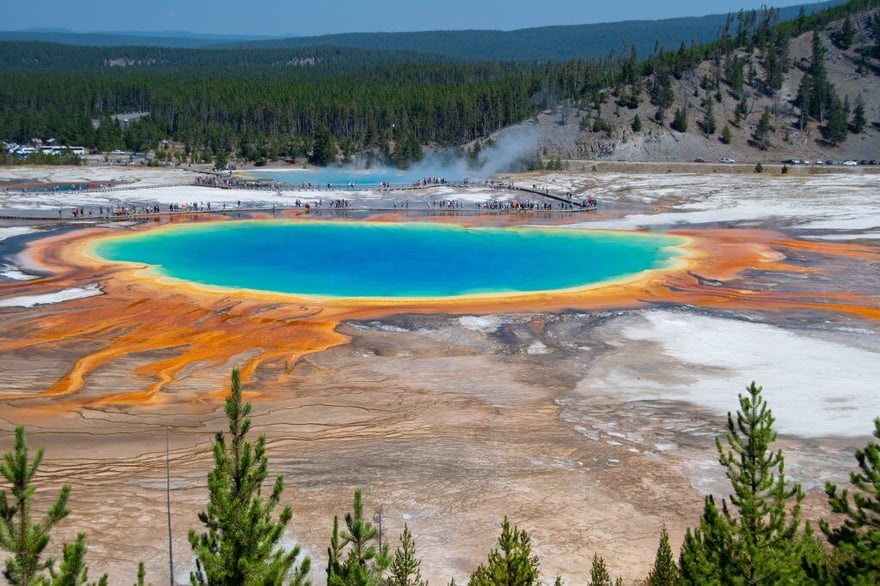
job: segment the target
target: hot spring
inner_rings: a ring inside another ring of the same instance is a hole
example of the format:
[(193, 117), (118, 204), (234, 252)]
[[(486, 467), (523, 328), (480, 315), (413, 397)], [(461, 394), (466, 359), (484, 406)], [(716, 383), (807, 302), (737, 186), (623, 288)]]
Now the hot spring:
[(329, 167), (316, 169), (294, 169), (278, 170), (250, 171), (241, 174), (249, 178), (273, 181), (296, 187), (326, 187), (328, 184), (335, 188), (350, 186), (362, 188), (376, 187), (382, 184), (401, 185), (410, 185), (415, 182), (425, 180), (430, 176), (432, 180), (445, 180), (449, 182), (458, 183), (466, 178), (462, 176), (445, 176), (428, 173), (423, 169), (415, 169), (403, 170), (387, 168), (361, 169), (342, 167)]
[(572, 229), (512, 228), (474, 228), (424, 223), (400, 224), (258, 220), (171, 226), (133, 235), (111, 237), (97, 242), (93, 252), (104, 259), (148, 265), (160, 275), (213, 287), (244, 289), (297, 295), (357, 298), (435, 298), (483, 294), (506, 295), (579, 288), (634, 276), (646, 270), (666, 268), (675, 263), (685, 239), (673, 236), (595, 232)]

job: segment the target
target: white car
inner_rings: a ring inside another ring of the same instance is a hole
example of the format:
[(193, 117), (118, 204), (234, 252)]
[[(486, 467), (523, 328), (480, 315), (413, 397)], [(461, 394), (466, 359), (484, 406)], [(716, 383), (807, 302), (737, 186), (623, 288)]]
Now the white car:
[(722, 163), (731, 164), (735, 163), (735, 160), (731, 158), (727, 157), (723, 157), (725, 158), (721, 158), (719, 162)]
[(852, 160), (846, 160), (841, 163), (844, 166), (857, 166), (858, 164), (856, 161)]

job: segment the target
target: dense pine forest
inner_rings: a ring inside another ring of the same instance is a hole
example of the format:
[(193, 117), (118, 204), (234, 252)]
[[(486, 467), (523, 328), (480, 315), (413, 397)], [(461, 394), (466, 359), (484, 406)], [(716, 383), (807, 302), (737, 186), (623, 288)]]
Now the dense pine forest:
[[(611, 98), (619, 108), (633, 109), (648, 104), (656, 108), (655, 121), (678, 131), (687, 131), (689, 106), (672, 89), (674, 81), (699, 76), (705, 113), (699, 127), (708, 134), (719, 132), (710, 105), (725, 92), (745, 98), (745, 90), (772, 97), (793, 65), (787, 54), (790, 38), (845, 18), (850, 30), (835, 41), (851, 44), (854, 19), (870, 41), (856, 48), (871, 72), (880, 53), (880, 21), (871, 11), (880, 4), (879, 0), (852, 0), (844, 4), (782, 22), (775, 8), (729, 15), (713, 43), (682, 45), (675, 51), (659, 49), (644, 57), (632, 46), (600, 59), (557, 62), (456, 62), (433, 56), (332, 47), (277, 49), (178, 49), (139, 47), (79, 47), (38, 43), (0, 43), (0, 138), (23, 144), (36, 137), (97, 150), (158, 151), (167, 141), (178, 146), (174, 154), (181, 161), (225, 160), (228, 156), (259, 163), (269, 160), (310, 158), (314, 164), (326, 164), (367, 152), (403, 167), (421, 157), (424, 146), (456, 148), (528, 119), (552, 105), (565, 101), (596, 115), (584, 116), (581, 124), (597, 132), (612, 130), (600, 106)], [(824, 74), (821, 50), (817, 50), (796, 104), (805, 125), (811, 121), (827, 128), (831, 142), (844, 140), (856, 105), (837, 95)], [(114, 116), (129, 112), (150, 113), (123, 127)], [(711, 62), (711, 73), (698, 74), (699, 66)], [(754, 142), (760, 147), (765, 132), (759, 130)]]
[[(665, 527), (661, 530), (655, 561), (643, 583), (649, 586), (716, 585), (869, 585), (880, 581), (880, 445), (872, 441), (855, 454), (859, 471), (851, 473), (851, 488), (840, 490), (833, 483), (825, 486), (833, 521), (820, 521), (818, 533), (801, 518), (800, 505), (804, 496), (801, 486), (784, 473), (784, 453), (775, 450), (774, 415), (762, 395), (762, 388), (753, 382), (739, 398), (739, 411), (728, 415), (726, 436), (716, 440), (719, 459), (732, 493), (718, 502), (712, 494), (706, 497), (702, 516), (687, 533), (676, 562)], [(311, 560), (296, 546), (284, 548), (284, 535), (294, 516), (290, 505), (283, 505), (284, 478), (280, 475), (263, 487), (269, 479), (266, 436), (249, 441), (251, 404), (243, 402), (239, 371), (233, 370), (231, 390), (225, 404), (229, 432), (217, 433), (213, 449), (214, 467), (208, 474), (208, 500), (198, 519), (203, 528), (188, 530), (195, 565), (189, 576), (192, 584), (305, 586), (310, 583)], [(10, 584), (66, 585), (107, 583), (106, 575), (91, 583), (88, 578), (86, 533), (79, 533), (74, 543), (64, 545), (61, 564), (45, 554), (53, 528), (69, 514), (70, 485), (65, 485), (56, 499), (46, 507), (36, 479), (43, 452), (31, 456), (23, 427), (17, 429), (13, 451), (6, 454), (0, 472), (7, 489), (0, 492), (0, 549), (8, 554), (3, 575)], [(356, 490), (351, 511), (334, 519), (327, 552), (326, 578), (329, 586), (427, 586), (421, 576), (416, 540), (405, 524), (393, 555), (387, 539), (383, 544), (381, 530), (364, 512), (363, 494)], [(467, 579), (470, 586), (537, 586), (553, 578), (541, 575), (539, 556), (532, 551), (529, 533), (504, 518), (497, 545)], [(590, 563), (590, 586), (622, 585), (597, 552)], [(144, 566), (139, 564), (137, 585), (145, 584)], [(880, 441), (880, 422), (877, 418), (873, 435)], [(556, 586), (564, 584), (564, 577), (555, 576)]]

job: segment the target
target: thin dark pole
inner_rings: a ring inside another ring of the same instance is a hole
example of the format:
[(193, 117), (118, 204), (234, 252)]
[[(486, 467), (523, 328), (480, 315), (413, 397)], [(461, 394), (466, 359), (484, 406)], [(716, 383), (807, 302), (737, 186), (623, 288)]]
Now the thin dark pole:
[(381, 504), (374, 515), (374, 521), (376, 521), (379, 529), (378, 534), (378, 543), (380, 555), (382, 551), (383, 528), (382, 525), (382, 507)]
[(172, 529), (171, 509), (170, 486), (170, 469), (169, 446), (169, 431), (166, 427), (166, 501), (167, 515), (168, 537), (169, 567), (169, 582), (171, 586), (175, 586), (173, 554)]

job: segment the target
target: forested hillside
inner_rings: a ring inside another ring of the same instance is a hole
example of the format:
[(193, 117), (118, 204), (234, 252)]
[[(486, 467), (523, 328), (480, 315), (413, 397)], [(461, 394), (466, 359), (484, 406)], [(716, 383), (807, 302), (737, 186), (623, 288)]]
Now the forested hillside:
[(624, 160), (670, 160), (717, 159), (735, 155), (751, 161), (808, 158), (808, 160), (880, 159), (880, 140), (875, 122), (880, 118), (880, 103), (876, 91), (880, 61), (880, 23), (874, 2), (851, 2), (812, 17), (805, 16), (781, 24), (773, 10), (750, 14), (721, 28), (717, 42), (699, 47), (680, 46), (677, 52), (661, 52), (640, 64), (634, 57), (620, 62), (623, 74), (607, 88), (583, 94), (565, 110), (569, 123), (560, 127), (544, 150), (563, 158), (594, 158), (611, 157)]
[(136, 32), (80, 33), (68, 30), (21, 30), (17, 31), (0, 31), (0, 42), (41, 42), (98, 47), (140, 46), (174, 48), (200, 48), (225, 43), (234, 43), (248, 41), (273, 40), (268, 36), (261, 38), (257, 36), (197, 34), (181, 32), (172, 32), (140, 33)]
[[(367, 50), (415, 53), (468, 61), (496, 60), (555, 61), (604, 57), (624, 46), (635, 47), (640, 55), (647, 55), (658, 49), (675, 49), (682, 40), (689, 44), (711, 42), (726, 19), (725, 14), (713, 14), (706, 16), (646, 21), (642, 20), (582, 25), (550, 26), (509, 31), (489, 30), (433, 30), (393, 33), (350, 33), (315, 36), (308, 36), (308, 31), (296, 31), (302, 36), (265, 39), (257, 38), (247, 39), (205, 35), (112, 33), (76, 33), (69, 31), (0, 31), (0, 41), (17, 41), (44, 42), (95, 47), (143, 47), (213, 49), (221, 48), (234, 49), (305, 48), (323, 45)], [(803, 4), (804, 11), (812, 13), (842, 2), (841, 0)], [(778, 9), (781, 21), (795, 19), (802, 6), (791, 6)], [(707, 5), (707, 10), (715, 10), (714, 5)]]
[[(880, 68), (880, 19), (874, 12), (879, 0), (852, 0), (848, 3), (783, 22), (778, 10), (768, 9), (727, 16), (713, 43), (699, 45), (680, 42), (678, 49), (641, 56), (635, 47), (605, 58), (554, 63), (490, 62), (469, 63), (432, 60), (411, 54), (336, 48), (213, 50), (69, 47), (49, 44), (0, 44), (0, 138), (23, 143), (37, 137), (97, 149), (150, 150), (180, 160), (242, 159), (258, 162), (309, 157), (316, 165), (348, 159), (361, 152), (402, 166), (420, 158), (425, 147), (460, 147), (530, 118), (556, 104), (569, 104), (580, 131), (578, 152), (558, 153), (567, 156), (603, 156), (623, 145), (670, 132), (715, 143), (748, 142), (741, 146), (759, 151), (796, 135), (819, 137), (827, 148), (843, 143), (849, 133), (870, 130), (869, 92), (838, 90), (826, 66), (827, 45), (837, 46), (839, 60), (858, 72), (860, 87), (871, 87)], [(791, 48), (814, 35), (812, 55), (802, 58)], [(133, 111), (150, 113), (123, 127), (113, 116)]]
[[(647, 56), (660, 49), (675, 50), (682, 41), (689, 45), (712, 42), (728, 17), (722, 13), (707, 16), (646, 21), (638, 20), (610, 23), (540, 27), (508, 31), (485, 30), (443, 31), (425, 31), (406, 33), (353, 33), (233, 43), (218, 46), (229, 48), (271, 48), (328, 45), (375, 50), (390, 50), (432, 54), (465, 61), (497, 60), (541, 61), (559, 61), (601, 58), (633, 48), (641, 55)], [(777, 9), (779, 21), (793, 20), (801, 11), (810, 14), (841, 2), (839, 0)]]

